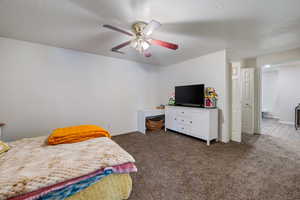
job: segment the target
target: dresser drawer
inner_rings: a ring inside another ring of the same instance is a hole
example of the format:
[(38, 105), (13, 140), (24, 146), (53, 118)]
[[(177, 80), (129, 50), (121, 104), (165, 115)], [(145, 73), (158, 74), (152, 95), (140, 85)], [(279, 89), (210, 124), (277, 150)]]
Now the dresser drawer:
[(177, 119), (178, 123), (190, 125), (194, 124), (193, 123), (193, 121), (191, 117), (186, 117), (178, 116)]
[(176, 113), (177, 115), (183, 117), (187, 117), (191, 118), (191, 113), (185, 110), (177, 110)]
[(190, 125), (182, 124), (178, 124), (177, 129), (178, 132), (181, 132), (186, 134), (191, 135), (192, 127)]

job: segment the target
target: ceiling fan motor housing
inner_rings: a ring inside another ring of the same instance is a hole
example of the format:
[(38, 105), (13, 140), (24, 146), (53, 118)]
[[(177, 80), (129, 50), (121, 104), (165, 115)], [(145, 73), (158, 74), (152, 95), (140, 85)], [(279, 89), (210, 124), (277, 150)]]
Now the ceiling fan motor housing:
[(135, 34), (140, 36), (143, 35), (143, 31), (144, 29), (147, 25), (147, 23), (143, 22), (137, 22), (133, 24), (132, 27), (133, 31)]

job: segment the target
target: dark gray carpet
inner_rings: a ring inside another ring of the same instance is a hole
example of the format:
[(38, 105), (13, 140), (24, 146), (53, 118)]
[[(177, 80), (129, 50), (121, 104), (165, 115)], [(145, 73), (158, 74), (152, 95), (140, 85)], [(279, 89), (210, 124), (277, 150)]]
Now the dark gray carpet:
[(277, 138), (265, 135), (257, 136), (243, 135), (243, 143), (240, 144), (232, 142), (228, 144), (216, 143), (208, 147), (205, 143), (194, 138), (171, 132), (152, 132), (145, 135), (138, 133), (134, 133), (113, 137), (114, 140), (135, 157), (138, 169), (138, 173), (132, 174), (133, 182), (133, 190), (130, 200), (234, 200), (238, 199), (241, 200), (295, 200), (300, 199), (300, 141), (282, 141)]

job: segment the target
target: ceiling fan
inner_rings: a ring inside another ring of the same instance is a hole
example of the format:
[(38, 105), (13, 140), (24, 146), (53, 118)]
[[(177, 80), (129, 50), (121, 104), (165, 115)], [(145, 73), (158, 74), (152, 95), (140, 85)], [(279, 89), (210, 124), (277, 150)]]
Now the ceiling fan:
[(111, 51), (114, 52), (123, 54), (125, 53), (119, 50), (123, 48), (129, 45), (140, 53), (144, 55), (145, 57), (149, 57), (152, 55), (148, 50), (148, 48), (152, 45), (157, 45), (174, 50), (178, 49), (178, 45), (176, 44), (171, 43), (155, 39), (154, 39), (150, 37), (154, 30), (158, 29), (161, 25), (158, 21), (153, 20), (149, 23), (141, 22), (133, 23), (132, 28), (133, 33), (126, 31), (114, 26), (106, 24), (103, 25), (103, 27), (134, 37), (134, 38), (118, 45), (112, 48)]

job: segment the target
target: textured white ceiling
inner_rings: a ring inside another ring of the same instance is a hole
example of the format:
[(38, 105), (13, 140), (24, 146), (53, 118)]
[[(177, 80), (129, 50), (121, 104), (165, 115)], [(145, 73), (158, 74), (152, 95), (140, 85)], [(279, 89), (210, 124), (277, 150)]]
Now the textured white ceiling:
[[(35, 42), (60, 47), (78, 50), (103, 55), (159, 65), (166, 65), (176, 63), (218, 50), (227, 49), (230, 58), (234, 60), (243, 58), (252, 57), (268, 53), (300, 47), (300, 0), (294, 0), (25, 0), (0, 0), (0, 36)], [(101, 24), (111, 24), (129, 30), (132, 23), (140, 20), (148, 22), (152, 19), (160, 21), (163, 25), (153, 34), (155, 38), (179, 44), (179, 49), (175, 51), (155, 46), (150, 47), (153, 56), (149, 58), (142, 57), (133, 49), (126, 47), (126, 56), (110, 52), (111, 47), (129, 39), (128, 36), (102, 28)]]

